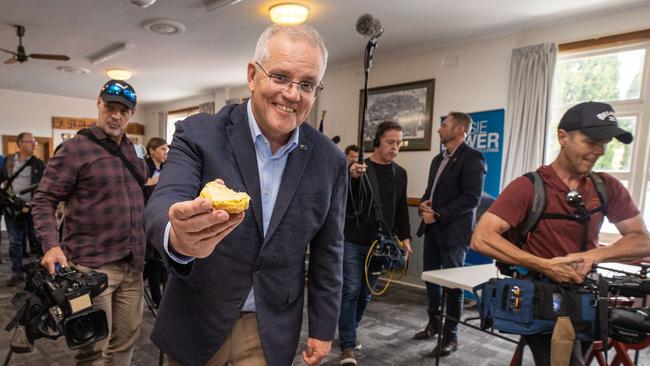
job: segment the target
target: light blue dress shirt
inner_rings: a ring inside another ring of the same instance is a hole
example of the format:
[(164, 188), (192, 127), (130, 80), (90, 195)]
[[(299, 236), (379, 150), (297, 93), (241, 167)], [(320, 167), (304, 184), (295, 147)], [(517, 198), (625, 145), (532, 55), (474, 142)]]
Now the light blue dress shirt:
[[(260, 181), (260, 186), (263, 222), (263, 230), (265, 236), (270, 221), (279, 189), (282, 177), (289, 153), (297, 147), (299, 142), (299, 128), (294, 130), (288, 142), (277, 150), (274, 155), (271, 151), (270, 143), (266, 137), (261, 132), (252, 112), (251, 101), (247, 101), (247, 109), (248, 121), (256, 153), (256, 157)], [(171, 258), (180, 264), (186, 264), (196, 259), (191, 257), (175, 255), (170, 252), (168, 247), (170, 227), (170, 222), (166, 227), (163, 242), (164, 249)], [(254, 288), (252, 288), (248, 295), (244, 305), (241, 311), (255, 311), (255, 307)]]

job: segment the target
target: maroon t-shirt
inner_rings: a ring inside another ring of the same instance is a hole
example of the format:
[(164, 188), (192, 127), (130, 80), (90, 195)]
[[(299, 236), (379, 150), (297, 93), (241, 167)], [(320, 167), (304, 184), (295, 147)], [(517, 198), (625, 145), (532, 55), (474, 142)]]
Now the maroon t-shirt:
[[(582, 242), (583, 230), (583, 224), (575, 221), (560, 219), (546, 219), (542, 218), (522, 249), (539, 257), (550, 258), (561, 256), (580, 251)], [(500, 217), (513, 228), (522, 224), (532, 205), (534, 193), (533, 184), (528, 178), (522, 176), (510, 183), (491, 206), (488, 211)], [(607, 216), (610, 222), (615, 223), (631, 218), (639, 214), (639, 210), (633, 202), (627, 190), (618, 180), (606, 173), (599, 173), (605, 184), (607, 196)], [(538, 172), (546, 184), (547, 200), (546, 213), (572, 214), (576, 211), (566, 202), (566, 196), (570, 189), (559, 177), (551, 166), (541, 166)], [(592, 180), (586, 176), (581, 179), (577, 191), (582, 195), (586, 208), (591, 211), (601, 206), (600, 200)], [(600, 225), (603, 219), (601, 210), (590, 217), (587, 249), (593, 249), (597, 244)], [(510, 231), (504, 233), (504, 237), (512, 239)]]

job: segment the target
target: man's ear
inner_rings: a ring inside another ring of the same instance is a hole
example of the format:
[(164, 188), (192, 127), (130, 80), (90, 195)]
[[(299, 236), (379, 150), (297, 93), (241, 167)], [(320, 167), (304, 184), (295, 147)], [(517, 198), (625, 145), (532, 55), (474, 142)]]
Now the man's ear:
[(255, 88), (255, 83), (254, 78), (257, 72), (255, 64), (253, 62), (249, 62), (247, 66), (247, 72), (248, 86), (249, 90), (252, 94)]
[(557, 132), (557, 136), (560, 146), (564, 146), (567, 142), (570, 137), (568, 132), (562, 129), (558, 129)]

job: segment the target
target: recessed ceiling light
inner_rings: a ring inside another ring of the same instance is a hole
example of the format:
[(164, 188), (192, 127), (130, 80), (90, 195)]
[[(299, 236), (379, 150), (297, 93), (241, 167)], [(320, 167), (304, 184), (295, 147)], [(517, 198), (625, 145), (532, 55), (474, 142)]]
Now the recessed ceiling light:
[(171, 35), (181, 33), (185, 31), (186, 27), (181, 23), (177, 21), (166, 19), (155, 19), (147, 21), (143, 22), (143, 27), (148, 30), (152, 32), (164, 35)]
[(152, 5), (157, 1), (155, 0), (125, 0), (129, 3), (137, 7), (144, 8), (148, 7)]
[(57, 67), (57, 70), (77, 75), (83, 75), (88, 74), (91, 72), (89, 70), (84, 68), (73, 66), (61, 66)]
[(302, 24), (307, 19), (309, 12), (309, 8), (305, 5), (294, 3), (282, 3), (271, 6), (269, 9), (269, 15), (274, 23), (282, 25), (293, 25)]
[(122, 68), (110, 68), (105, 70), (106, 73), (109, 78), (116, 80), (127, 80), (131, 78), (132, 74), (129, 70)]

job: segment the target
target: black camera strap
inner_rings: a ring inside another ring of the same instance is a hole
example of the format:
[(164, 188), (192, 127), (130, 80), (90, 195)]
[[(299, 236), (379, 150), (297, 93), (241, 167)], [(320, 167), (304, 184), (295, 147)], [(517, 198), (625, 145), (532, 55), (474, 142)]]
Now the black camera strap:
[(123, 163), (137, 182), (144, 194), (145, 192), (145, 182), (144, 178), (137, 173), (136, 169), (130, 161), (126, 157), (121, 150), (119, 145), (112, 143), (108, 140), (99, 140), (90, 129), (84, 129), (80, 131), (77, 134), (85, 136), (102, 147), (108, 152), (112, 155), (120, 158)]
[(36, 156), (32, 155), (29, 159), (27, 159), (23, 165), (15, 172), (8, 178), (6, 188), (9, 190), (13, 182), (23, 170), (29, 166), (31, 166)]
[[(393, 238), (392, 229), (392, 225), (387, 225), (394, 222), (395, 212), (397, 208), (396, 202), (397, 200), (396, 196), (397, 186), (397, 180), (394, 178), (393, 201), (393, 211), (390, 220), (387, 220), (382, 209), (383, 206), (381, 201), (378, 181), (372, 161), (368, 158), (364, 160), (367, 167), (367, 174), (370, 185), (372, 197), (373, 198), (372, 203), (375, 210), (375, 214), (377, 222), (384, 226), (389, 236)], [(396, 178), (395, 168), (394, 163), (391, 163), (392, 172), (394, 177)]]

